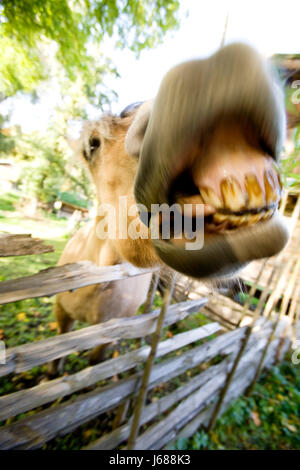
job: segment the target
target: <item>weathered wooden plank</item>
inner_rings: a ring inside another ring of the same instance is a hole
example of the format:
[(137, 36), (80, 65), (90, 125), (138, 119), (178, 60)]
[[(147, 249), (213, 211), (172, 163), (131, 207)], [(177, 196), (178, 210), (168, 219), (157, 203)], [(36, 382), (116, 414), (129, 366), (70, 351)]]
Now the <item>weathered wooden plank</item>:
[[(108, 343), (119, 339), (143, 337), (154, 332), (157, 318), (160, 310), (156, 310), (150, 313), (128, 318), (113, 319), (106, 322), (61, 335), (8, 349), (6, 352), (6, 364), (0, 366), (0, 376), (6, 375), (12, 372), (22, 372), (30, 369), (36, 366), (78, 351), (90, 349), (97, 345)], [(199, 300), (181, 303), (170, 306), (167, 312), (164, 325), (165, 326), (175, 323), (193, 312), (198, 311), (206, 303), (206, 299), (199, 299)]]
[[(243, 362), (235, 372), (234, 379), (227, 393), (220, 412), (219, 415), (223, 413), (234, 399), (241, 395), (248, 386), (254, 376), (257, 360), (256, 355), (264, 349), (267, 339), (268, 331), (262, 330), (262, 334), (258, 343), (257, 342), (257, 335), (253, 335), (247, 346), (245, 355), (243, 357)], [(191, 416), (184, 418), (187, 423), (177, 434), (172, 428), (164, 437), (161, 441), (158, 448), (180, 437), (189, 437), (195, 433), (201, 425), (207, 426), (210, 421), (214, 408), (215, 404), (211, 404), (197, 415), (193, 418), (194, 412)], [(276, 330), (276, 333), (279, 337), (274, 340), (271, 345), (267, 355), (264, 361), (264, 368), (268, 368), (273, 364), (277, 349), (280, 341), (280, 337), (285, 328), (285, 322), (281, 322)], [(246, 353), (252, 356), (248, 365), (243, 365), (247, 359)], [(288, 342), (286, 342), (284, 346), (284, 350), (281, 355), (287, 350)], [(212, 398), (216, 401), (219, 391), (217, 391)], [(227, 365), (229, 370), (232, 365), (234, 360), (234, 355), (233, 355), (231, 364)], [(264, 323), (260, 323), (264, 328)], [(254, 354), (251, 353), (251, 347)]]
[(145, 269), (137, 268), (129, 263), (125, 263), (117, 265), (100, 267), (89, 261), (82, 261), (77, 263), (72, 263), (61, 266), (52, 267), (41, 271), (33, 275), (2, 282), (0, 285), (0, 304), (2, 304), (30, 298), (45, 296), (51, 296), (64, 291), (72, 291), (90, 285), (103, 283), (104, 290), (107, 283), (118, 280), (121, 280), (153, 272), (155, 269), (151, 268)]
[[(0, 421), (43, 405), (47, 403), (71, 394), (77, 391), (95, 384), (99, 381), (128, 370), (144, 362), (148, 357), (150, 350), (150, 346), (145, 346), (137, 350), (130, 352), (117, 358), (109, 360), (95, 366), (87, 368), (75, 374), (68, 376), (64, 376), (54, 380), (41, 384), (29, 389), (19, 391), (2, 397), (0, 397)], [(205, 338), (220, 330), (220, 326), (216, 323), (212, 323), (177, 335), (172, 338), (160, 343), (157, 352), (157, 357), (161, 357), (169, 353), (195, 341)]]
[[(168, 416), (159, 422), (152, 425), (137, 440), (135, 449), (146, 449), (155, 450), (160, 449), (175, 438), (181, 428), (198, 414), (202, 410), (215, 400), (214, 399), (224, 384), (227, 376), (225, 369), (215, 377), (206, 382), (202, 387), (180, 403), (175, 410), (171, 412)], [(252, 347), (243, 357), (240, 362), (233, 380), (227, 394), (231, 393), (230, 397), (230, 401), (240, 394), (240, 384), (245, 389), (250, 382), (255, 372), (255, 358), (258, 352), (262, 351), (266, 343), (267, 339), (263, 338), (259, 341), (259, 345), (252, 342)], [(277, 339), (275, 347), (279, 344)]]
[[(98, 388), (93, 391), (80, 396), (65, 403), (27, 417), (22, 420), (0, 428), (0, 449), (15, 449), (20, 448), (24, 449), (37, 448), (47, 441), (58, 435), (64, 435), (98, 415), (115, 407), (137, 392), (140, 381), (141, 373), (138, 373), (115, 384)], [(151, 373), (149, 384), (150, 389), (183, 373), (204, 361), (209, 360), (217, 354), (228, 354), (236, 349), (236, 340), (244, 335), (244, 328), (240, 329), (220, 336), (202, 345), (173, 358), (168, 359), (154, 366)]]
[(157, 424), (152, 425), (149, 429), (138, 438), (136, 444), (135, 449), (149, 449), (153, 450), (162, 448), (166, 443), (175, 438), (179, 430), (189, 419), (191, 417), (195, 416), (200, 410), (204, 408), (213, 401), (215, 393), (220, 390), (225, 378), (226, 374), (223, 372), (213, 379), (204, 384), (200, 389), (193, 393), (181, 403), (177, 407), (175, 410)]
[(0, 233), (0, 257), (16, 256), (25, 255), (39, 254), (46, 253), (55, 251), (53, 245), (45, 245), (43, 240), (36, 238), (32, 238), (31, 234), (12, 234)]
[[(225, 361), (220, 364), (211, 367), (202, 373), (194, 377), (187, 383), (183, 385), (168, 395), (145, 407), (142, 413), (141, 421), (141, 425), (146, 424), (158, 415), (163, 413), (184, 398), (188, 396), (209, 380), (218, 375), (222, 370), (226, 370), (227, 366)], [(132, 419), (132, 417), (128, 423), (120, 427), (89, 444), (84, 450), (106, 450), (113, 449), (127, 439), (129, 435)]]
[[(176, 436), (172, 437), (168, 440), (168, 444), (175, 439), (182, 438), (188, 438), (194, 434), (198, 430), (200, 426), (207, 426), (210, 421), (213, 411), (215, 405), (211, 404), (209, 407), (202, 411), (192, 419), (180, 430)], [(246, 382), (245, 377), (239, 375), (237, 378), (236, 376), (226, 396), (220, 412), (220, 415), (224, 413), (233, 400), (243, 393), (252, 379), (254, 375), (254, 367)], [(279, 340), (280, 339), (276, 339), (272, 344), (265, 359), (264, 366), (267, 368), (271, 366)], [(213, 398), (217, 399), (218, 391)]]

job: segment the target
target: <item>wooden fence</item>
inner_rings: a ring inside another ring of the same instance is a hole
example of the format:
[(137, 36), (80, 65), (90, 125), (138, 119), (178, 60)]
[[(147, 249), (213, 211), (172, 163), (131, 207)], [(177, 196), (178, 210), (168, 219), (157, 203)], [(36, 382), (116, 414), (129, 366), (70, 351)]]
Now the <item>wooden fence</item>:
[[(189, 437), (201, 426), (212, 428), (217, 418), (235, 398), (244, 393), (250, 393), (262, 369), (281, 359), (289, 348), (291, 340), (297, 336), (300, 296), (299, 225), (300, 197), (289, 220), (294, 229), (292, 239), (287, 248), (275, 258), (254, 263), (252, 275), (247, 270), (244, 279), (251, 281), (248, 300), (243, 306), (216, 291), (212, 296), (208, 288), (197, 282), (170, 277), (161, 309), (152, 311), (151, 307), (159, 276), (155, 271), (144, 314), (129, 318), (117, 319), (62, 335), (11, 348), (6, 351), (6, 363), (0, 366), (0, 377), (10, 374), (18, 374), (53, 360), (103, 344), (122, 339), (141, 338), (152, 334), (152, 343), (72, 374), (50, 380), (30, 388), (11, 393), (0, 397), (0, 449), (38, 449), (52, 439), (67, 434), (109, 411), (116, 410), (116, 418), (114, 428), (88, 445), (85, 449), (113, 449), (120, 446), (131, 449), (162, 449), (179, 437)], [(85, 262), (51, 268), (31, 276), (0, 283), (0, 300), (2, 304), (32, 297), (47, 296), (89, 285), (101, 283), (105, 289), (108, 283), (140, 275), (151, 270), (139, 270), (128, 264), (101, 268)], [(164, 341), (159, 340), (162, 329), (200, 311), (211, 318), (211, 323), (175, 335)], [(147, 402), (147, 394), (160, 384), (170, 384), (169, 392), (152, 403)], [(172, 294), (179, 284), (182, 293), (187, 284), (188, 301), (171, 303)], [(26, 250), (52, 250), (35, 240), (26, 238)], [(250, 307), (251, 298), (259, 287), (261, 294), (255, 309)], [(108, 379), (125, 372), (127, 377), (114, 381)], [(6, 243), (3, 238), (1, 253), (4, 257)], [(103, 386), (98, 384), (107, 379), (109, 384)], [(21, 254), (17, 248), (14, 254)], [(12, 250), (6, 248), (10, 256)]]

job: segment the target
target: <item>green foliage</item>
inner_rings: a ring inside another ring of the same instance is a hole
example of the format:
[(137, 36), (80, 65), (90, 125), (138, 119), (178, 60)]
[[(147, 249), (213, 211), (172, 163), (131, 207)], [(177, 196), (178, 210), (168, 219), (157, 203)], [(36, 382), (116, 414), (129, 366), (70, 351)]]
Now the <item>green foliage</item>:
[(15, 205), (14, 205), (19, 199), (15, 194), (8, 192), (10, 193), (2, 194), (1, 193), (0, 206), (0, 211), (15, 211)]
[[(29, 48), (24, 48), (15, 38), (6, 37), (0, 33), (0, 102), (7, 97), (14, 96), (18, 91), (27, 92), (33, 92), (38, 82), (46, 78), (46, 68), (42, 65), (41, 50), (33, 50)], [(0, 24), (0, 32), (1, 30), (1, 22)]]
[(300, 449), (300, 368), (287, 361), (280, 365), (272, 368), (269, 373), (265, 374), (257, 384), (251, 397), (241, 397), (234, 401), (229, 408), (217, 422), (212, 432), (206, 433), (203, 429), (198, 431), (191, 439), (178, 439), (173, 448), (180, 450), (191, 449), (199, 450), (204, 449), (214, 450), (231, 449), (239, 450), (244, 449), (251, 450), (258, 449), (262, 450), (271, 449)]
[(295, 173), (296, 167), (300, 168), (300, 123), (294, 130), (293, 133), (293, 149), (291, 153), (287, 156), (281, 159), (279, 163), (279, 167), (283, 182), (284, 186), (288, 188), (294, 186), (299, 185), (300, 181), (300, 173)]
[[(15, 95), (17, 91), (30, 92), (34, 90), (38, 82), (44, 79), (49, 75), (49, 64), (46, 59), (50, 52), (54, 51), (55, 57), (65, 72), (68, 80), (75, 81), (80, 74), (89, 89), (91, 70), (95, 73), (101, 72), (101, 56), (99, 52), (99, 47), (105, 36), (112, 37), (117, 47), (129, 48), (138, 54), (144, 48), (153, 47), (161, 42), (166, 31), (178, 26), (177, 12), (179, 8), (179, 0), (78, 0), (2, 0), (0, 8), (0, 99)], [(98, 48), (96, 56), (94, 52), (93, 45)]]
[(1, 131), (3, 128), (8, 118), (7, 116), (4, 116), (0, 114), (0, 155), (2, 154), (6, 155), (7, 154), (13, 150), (15, 146), (15, 140), (12, 136), (6, 135), (2, 132)]
[[(247, 302), (249, 298), (249, 294), (241, 291), (241, 292), (238, 293), (238, 298), (239, 302), (243, 305)], [(255, 309), (259, 302), (259, 299), (255, 297), (251, 297), (251, 301), (250, 302), (249, 307)]]
[[(138, 54), (142, 49), (154, 46), (160, 42), (167, 30), (174, 28), (178, 25), (179, 0), (112, 0), (108, 1), (96, 0), (3, 0), (0, 4), (0, 102), (10, 97), (13, 99), (21, 93), (29, 93), (35, 101), (46, 89), (55, 89), (59, 105), (49, 120), (49, 127), (43, 136), (37, 132), (27, 135), (18, 135), (14, 138), (8, 137), (0, 132), (0, 151), (8, 157), (13, 156), (20, 164), (22, 171), (18, 185), (27, 195), (33, 195), (43, 202), (50, 203), (56, 200), (61, 192), (70, 192), (79, 195), (79, 199), (90, 199), (94, 196), (90, 183), (85, 171), (75, 162), (67, 163), (70, 152), (62, 143), (62, 136), (67, 134), (69, 120), (88, 119), (87, 110), (93, 105), (99, 112), (115, 98), (116, 94), (105, 85), (105, 75), (118, 75), (116, 68), (102, 53), (101, 45), (105, 37), (111, 37), (116, 46), (130, 48)], [(0, 116), (0, 130), (3, 126), (5, 118)]]
[(22, 169), (18, 182), (19, 187), (26, 195), (33, 195), (41, 201), (47, 203), (52, 203), (60, 197), (61, 192), (68, 191), (79, 194), (78, 198), (87, 201), (93, 199), (93, 190), (89, 179), (82, 165), (74, 160), (70, 159), (70, 151), (64, 139), (55, 131), (42, 134), (36, 132), (28, 136), (24, 136), (18, 140), (17, 147), (15, 154), (15, 159), (20, 160)]

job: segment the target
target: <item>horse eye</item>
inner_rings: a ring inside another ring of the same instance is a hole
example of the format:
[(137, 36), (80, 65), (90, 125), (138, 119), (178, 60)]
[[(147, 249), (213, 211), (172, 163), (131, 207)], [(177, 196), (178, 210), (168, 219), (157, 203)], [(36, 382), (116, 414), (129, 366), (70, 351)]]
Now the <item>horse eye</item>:
[(90, 147), (90, 151), (92, 152), (98, 148), (100, 147), (100, 139), (98, 137), (94, 137), (90, 139), (89, 143)]

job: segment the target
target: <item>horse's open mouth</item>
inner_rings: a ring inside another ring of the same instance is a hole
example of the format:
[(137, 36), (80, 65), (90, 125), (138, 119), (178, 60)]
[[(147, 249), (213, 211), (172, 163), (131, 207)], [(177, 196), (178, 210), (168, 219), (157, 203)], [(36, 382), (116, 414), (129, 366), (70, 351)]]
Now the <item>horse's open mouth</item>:
[[(213, 158), (209, 158), (209, 165), (201, 167), (201, 171), (195, 171), (195, 165), (188, 171), (184, 172), (181, 176), (173, 185), (171, 202), (178, 204), (182, 210), (183, 218), (187, 217), (192, 221), (191, 225), (195, 234), (195, 238), (187, 240), (184, 233), (182, 235), (174, 230), (168, 241), (161, 236), (159, 240), (153, 240), (153, 244), (161, 259), (176, 270), (195, 277), (202, 278), (225, 277), (234, 273), (250, 261), (275, 255), (284, 247), (288, 239), (289, 235), (282, 217), (278, 213), (282, 187), (279, 175), (274, 166), (274, 160), (256, 150), (249, 150), (243, 162), (244, 155), (238, 157), (239, 161), (238, 171), (233, 175), (235, 157), (229, 159), (223, 168), (218, 165), (213, 169)], [(195, 242), (199, 237), (196, 231), (198, 214), (196, 209), (202, 205), (202, 216), (203, 245), (200, 249), (186, 248), (186, 242)], [(228, 175), (222, 179), (223, 174)], [(160, 232), (162, 236), (162, 225)]]
[(200, 187), (197, 192), (191, 195), (181, 193), (175, 196), (175, 200), (181, 207), (185, 215), (193, 218), (196, 217), (197, 205), (202, 203), (204, 215), (204, 224), (205, 232), (209, 233), (224, 232), (247, 226), (270, 219), (276, 211), (280, 202), (281, 188), (280, 178), (274, 169), (268, 169), (264, 171), (263, 178), (259, 181), (255, 174), (250, 174), (245, 177), (245, 182), (243, 186), (233, 177), (228, 177), (221, 182), (220, 194), (217, 194), (211, 187)]
[(245, 125), (241, 126), (236, 122), (231, 121), (217, 124), (208, 134), (208, 138), (202, 140), (201, 144), (193, 145), (185, 159), (187, 166), (178, 178), (173, 181), (168, 198), (173, 202), (179, 203), (186, 216), (195, 217), (198, 203), (203, 205), (205, 232), (209, 233), (224, 232), (251, 225), (271, 218), (278, 206), (280, 199), (282, 186), (279, 175), (274, 165), (274, 159), (261, 147), (253, 127)]
[[(151, 240), (159, 257), (167, 264), (176, 270), (198, 278), (220, 277), (231, 273), (249, 261), (276, 255), (288, 241), (288, 232), (282, 219), (277, 210), (281, 193), (281, 183), (275, 166), (282, 148), (284, 139), (285, 119), (283, 96), (273, 71), (258, 54), (246, 45), (232, 44), (223, 48), (207, 59), (190, 61), (175, 67), (165, 76), (153, 105), (141, 108), (128, 135), (127, 147), (129, 152), (140, 157), (134, 190), (136, 201), (145, 207), (149, 214), (153, 204), (179, 204), (185, 217), (203, 222), (204, 244), (200, 249), (186, 249), (184, 237), (162, 237)], [(204, 210), (200, 218), (196, 208), (201, 204)]]

